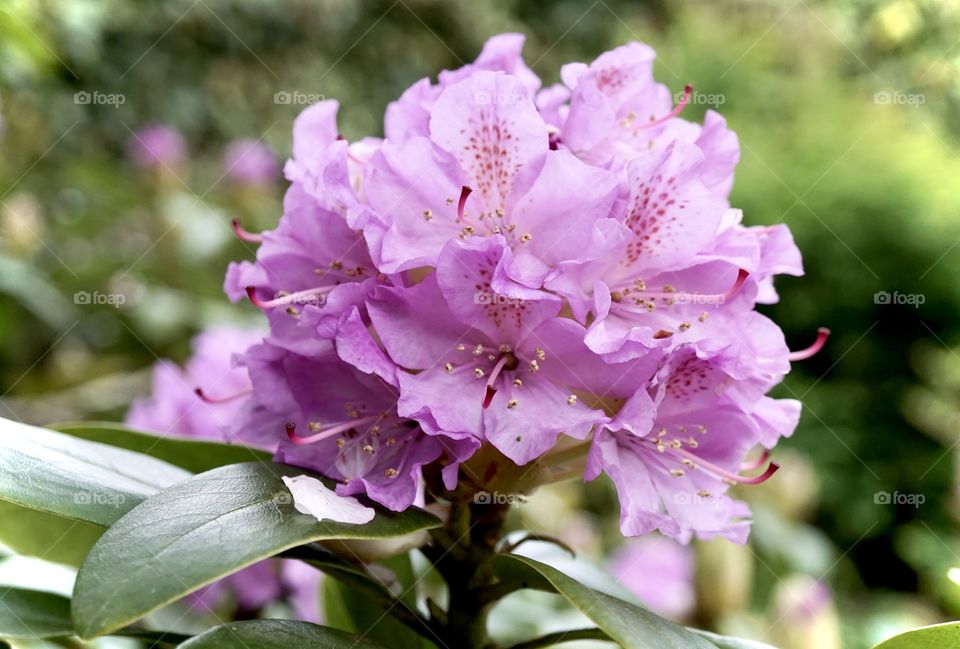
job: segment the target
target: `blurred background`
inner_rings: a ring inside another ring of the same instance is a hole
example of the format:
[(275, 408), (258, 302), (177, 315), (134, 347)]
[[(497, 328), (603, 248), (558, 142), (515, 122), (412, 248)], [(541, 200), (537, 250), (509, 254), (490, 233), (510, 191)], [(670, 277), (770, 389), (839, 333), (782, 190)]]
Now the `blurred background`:
[[(490, 34), (515, 30), (527, 35), (526, 60), (547, 84), (558, 81), (560, 67), (636, 38), (658, 49), (657, 78), (678, 91), (688, 82), (698, 90), (685, 118), (716, 108), (740, 136), (742, 156), (732, 200), (751, 224), (789, 223), (804, 256), (807, 276), (779, 280), (781, 302), (768, 310), (795, 349), (809, 345), (819, 325), (833, 329), (825, 351), (797, 365), (777, 395), (801, 398), (806, 406), (800, 428), (775, 454), (784, 467), (775, 480), (740, 494), (755, 506), (755, 532), (747, 549), (717, 542), (681, 548), (653, 539), (624, 544), (616, 530), (616, 504), (607, 484), (563, 485), (536, 495), (538, 506), (517, 509), (617, 575), (636, 596), (667, 615), (786, 647), (866, 647), (904, 628), (960, 617), (960, 475), (957, 467), (960, 401), (960, 0), (463, 1), (235, 0), (6, 0), (0, 9), (0, 415), (39, 424), (78, 419), (121, 419), (131, 401), (149, 391), (149, 367), (160, 358), (186, 359), (191, 337), (210, 323), (260, 321), (255, 308), (228, 304), (220, 288), (227, 261), (253, 256), (229, 231), (232, 216), (254, 231), (275, 225), (284, 188), (280, 167), (290, 152), (292, 119), (308, 104), (326, 97), (341, 100), (341, 130), (349, 139), (382, 134), (383, 107), (415, 80), (472, 60)], [(524, 633), (530, 610), (515, 620), (504, 614), (502, 634)]]

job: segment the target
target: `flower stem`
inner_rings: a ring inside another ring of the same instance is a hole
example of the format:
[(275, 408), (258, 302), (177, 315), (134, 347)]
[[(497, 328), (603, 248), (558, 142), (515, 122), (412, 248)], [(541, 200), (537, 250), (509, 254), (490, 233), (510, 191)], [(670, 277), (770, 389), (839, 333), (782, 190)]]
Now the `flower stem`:
[(449, 602), (442, 625), (436, 618), (432, 621), (444, 644), (459, 649), (490, 649), (495, 646), (490, 639), (487, 629), (487, 619), (489, 611), (499, 598), (490, 595), (501, 591), (497, 588), (499, 583), (490, 566), (490, 560), (496, 553), (496, 546), (501, 537), (508, 505), (474, 503), (464, 499), (452, 501), (450, 512), (445, 526), (433, 532), (433, 543), (422, 549), (448, 585)]

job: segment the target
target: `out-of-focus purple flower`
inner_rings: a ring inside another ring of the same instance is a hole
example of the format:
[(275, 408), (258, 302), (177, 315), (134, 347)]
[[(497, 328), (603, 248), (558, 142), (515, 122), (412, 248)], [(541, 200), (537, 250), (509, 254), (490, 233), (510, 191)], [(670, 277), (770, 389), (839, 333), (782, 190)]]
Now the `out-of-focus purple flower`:
[(301, 562), (292, 560), (265, 560), (248, 567), (228, 577), (196, 591), (185, 598), (184, 603), (193, 611), (199, 614), (217, 613), (232, 605), (236, 619), (244, 619), (256, 615), (273, 602), (283, 600), (288, 603), (297, 619), (308, 622), (318, 623), (322, 622), (320, 595), (320, 587), (323, 577), (321, 572)]
[[(262, 338), (262, 334), (233, 327), (220, 326), (212, 328), (196, 337), (192, 343), (193, 355), (182, 368), (169, 361), (161, 361), (154, 367), (151, 396), (135, 402), (127, 414), (126, 423), (137, 428), (178, 435), (223, 440), (226, 427), (230, 425), (252, 388), (246, 368), (234, 366), (234, 356), (243, 352)], [(197, 389), (202, 391), (203, 397), (198, 396)]]
[(129, 137), (128, 144), (128, 152), (130, 157), (136, 165), (145, 168), (163, 167), (176, 168), (184, 161), (186, 153), (186, 144), (182, 135), (174, 127), (164, 124), (150, 124), (142, 128)]
[(223, 157), (223, 173), (233, 182), (243, 185), (264, 185), (276, 182), (279, 178), (280, 165), (273, 152), (259, 140), (249, 139), (240, 139), (232, 142), (226, 147)]
[(652, 535), (641, 539), (630, 540), (613, 554), (608, 565), (610, 572), (648, 608), (656, 614), (675, 620), (684, 620), (692, 614), (696, 603), (694, 583), (695, 557), (691, 548), (661, 536)]

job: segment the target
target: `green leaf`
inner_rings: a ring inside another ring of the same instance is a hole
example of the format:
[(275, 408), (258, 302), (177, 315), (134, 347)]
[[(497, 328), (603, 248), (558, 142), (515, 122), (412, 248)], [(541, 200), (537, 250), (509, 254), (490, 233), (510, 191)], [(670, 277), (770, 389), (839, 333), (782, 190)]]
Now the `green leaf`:
[(43, 638), (73, 635), (73, 628), (70, 613), (70, 601), (62, 596), (46, 592), (0, 587), (0, 638)]
[(548, 565), (519, 555), (500, 555), (493, 558), (493, 567), (502, 580), (521, 581), (526, 587), (560, 594), (625, 649), (717, 649), (715, 644), (681, 626), (663, 619), (640, 607), (599, 591), (587, 587)]
[[(419, 649), (421, 645), (421, 636), (390, 615), (382, 606), (372, 605), (370, 600), (362, 590), (348, 586), (348, 582), (340, 583), (331, 579), (326, 579), (323, 586), (324, 622), (349, 632), (363, 633), (365, 637), (398, 649)], [(402, 596), (396, 606), (405, 605), (414, 611), (416, 607), (416, 592), (413, 587), (414, 577), (409, 554), (402, 554), (380, 563), (395, 574)]]
[(960, 621), (951, 622), (919, 628), (893, 637), (877, 645), (874, 649), (939, 649), (947, 647), (960, 647)]
[(348, 649), (385, 649), (383, 646), (354, 635), (330, 628), (303, 622), (284, 620), (257, 620), (230, 623), (218, 626), (179, 645), (179, 649), (235, 649), (239, 647), (248, 647), (252, 649)]
[(109, 526), (138, 504), (158, 491), (188, 477), (189, 473), (165, 462), (123, 449), (77, 439), (67, 435), (0, 418), (0, 498), (23, 506), (101, 525)]
[(199, 473), (224, 465), (253, 461), (269, 462), (272, 457), (270, 453), (247, 446), (173, 436), (163, 436), (136, 430), (111, 422), (60, 423), (51, 428), (78, 438), (126, 449), (156, 458), (195, 473)]
[(280, 476), (303, 475), (305, 470), (284, 465), (254, 462), (217, 468), (184, 481), (150, 498), (111, 527), (94, 546), (79, 572), (73, 600), (73, 611), (81, 637), (88, 638), (111, 632), (203, 586), (265, 558), (309, 542), (328, 539), (373, 539), (400, 536), (440, 524), (437, 518), (416, 508), (400, 513), (380, 511), (372, 522), (362, 525), (322, 522), (294, 510), (292, 499)]
[(696, 629), (688, 629), (705, 638), (714, 644), (719, 649), (777, 649), (774, 647), (764, 643), (748, 639), (719, 635), (714, 633)]
[(103, 527), (20, 506), (6, 501), (0, 501), (0, 542), (18, 555), (38, 557), (52, 562), (79, 567), (87, 553), (104, 531)]

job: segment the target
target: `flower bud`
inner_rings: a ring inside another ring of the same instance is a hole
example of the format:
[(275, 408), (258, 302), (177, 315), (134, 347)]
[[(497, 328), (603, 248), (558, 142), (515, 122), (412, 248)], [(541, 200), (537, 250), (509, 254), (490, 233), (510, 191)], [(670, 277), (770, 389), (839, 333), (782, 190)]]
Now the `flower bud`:
[(793, 575), (779, 584), (774, 594), (772, 615), (774, 619), (771, 639), (782, 649), (806, 649), (813, 647), (820, 649), (840, 649), (841, 645), (840, 624), (829, 588), (824, 584), (806, 575)]
[(748, 546), (735, 544), (723, 538), (718, 538), (708, 541), (698, 541), (695, 546), (697, 558), (695, 583), (698, 611), (701, 618), (708, 622), (715, 621), (728, 614), (743, 610), (749, 603), (752, 590), (753, 566), (753, 555)]

